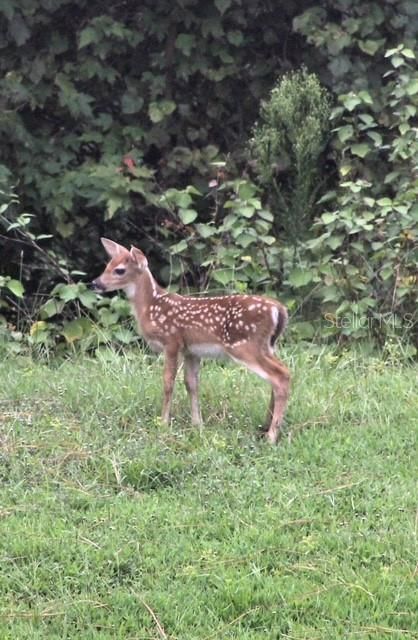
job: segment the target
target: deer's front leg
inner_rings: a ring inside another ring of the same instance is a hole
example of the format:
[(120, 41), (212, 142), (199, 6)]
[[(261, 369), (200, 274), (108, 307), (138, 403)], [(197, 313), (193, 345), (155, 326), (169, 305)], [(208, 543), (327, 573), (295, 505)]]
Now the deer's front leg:
[(164, 382), (164, 392), (162, 416), (162, 421), (168, 425), (170, 418), (173, 390), (178, 367), (178, 350), (166, 350), (165, 355), (164, 372), (163, 376)]
[(197, 357), (189, 354), (184, 356), (184, 375), (185, 385), (191, 401), (191, 412), (192, 424), (195, 426), (202, 426), (202, 421), (199, 403), (198, 392), (198, 379), (200, 363), (200, 359)]

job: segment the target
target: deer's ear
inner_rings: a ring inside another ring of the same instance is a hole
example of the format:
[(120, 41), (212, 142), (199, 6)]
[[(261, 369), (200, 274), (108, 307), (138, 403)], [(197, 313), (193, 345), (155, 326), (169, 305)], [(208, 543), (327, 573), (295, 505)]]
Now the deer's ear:
[(146, 256), (140, 250), (135, 247), (132, 246), (130, 252), (131, 259), (137, 264), (138, 268), (142, 270), (148, 267), (148, 262)]
[(118, 257), (124, 253), (127, 253), (127, 249), (113, 241), (105, 238), (101, 238), (102, 245), (103, 245), (109, 257), (112, 258)]

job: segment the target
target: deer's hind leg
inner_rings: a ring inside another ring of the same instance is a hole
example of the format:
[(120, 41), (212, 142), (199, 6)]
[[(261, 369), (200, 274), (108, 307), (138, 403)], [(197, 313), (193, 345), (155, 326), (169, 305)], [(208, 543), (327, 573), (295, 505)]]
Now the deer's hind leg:
[(266, 439), (272, 443), (276, 442), (279, 436), (280, 429), (284, 414), (287, 405), (290, 387), (290, 373), (286, 366), (281, 362), (272, 354), (260, 351), (258, 353), (256, 349), (249, 350), (248, 347), (236, 349), (231, 348), (228, 352), (232, 359), (242, 364), (255, 373), (264, 379), (269, 381), (272, 386), (272, 392), (266, 421), (265, 434)]
[(275, 443), (280, 435), (280, 430), (288, 400), (290, 387), (290, 373), (286, 366), (273, 356), (267, 356), (264, 366), (266, 370), (269, 370), (272, 387), (271, 398), (266, 420), (266, 427), (265, 436), (270, 442)]

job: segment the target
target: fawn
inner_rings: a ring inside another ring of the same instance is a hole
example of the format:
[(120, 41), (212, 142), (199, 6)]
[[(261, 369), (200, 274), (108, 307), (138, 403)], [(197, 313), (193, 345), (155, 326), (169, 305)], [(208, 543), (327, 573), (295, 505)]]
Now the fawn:
[(157, 284), (149, 269), (147, 259), (143, 252), (133, 246), (130, 250), (108, 239), (102, 237), (101, 241), (110, 259), (102, 275), (93, 281), (92, 288), (100, 293), (123, 289), (132, 304), (140, 332), (152, 350), (164, 353), (164, 392), (162, 420), (169, 423), (173, 389), (180, 356), (184, 358), (184, 381), (191, 403), (192, 425), (202, 425), (198, 394), (198, 376), (201, 357), (228, 356), (270, 382), (272, 386), (271, 399), (264, 431), (266, 439), (273, 443), (277, 441), (289, 394), (290, 376), (288, 369), (274, 355), (274, 344), (286, 327), (288, 319), (287, 309), (279, 302), (269, 297), (254, 295), (226, 295), (210, 297), (183, 296), (176, 293), (169, 293)]

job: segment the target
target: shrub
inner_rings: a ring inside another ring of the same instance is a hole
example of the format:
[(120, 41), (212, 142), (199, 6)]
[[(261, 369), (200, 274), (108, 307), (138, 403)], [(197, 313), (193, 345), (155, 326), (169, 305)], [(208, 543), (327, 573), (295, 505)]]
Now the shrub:
[(330, 134), (329, 116), (330, 112), (330, 101), (328, 93), (321, 85), (317, 77), (304, 69), (284, 75), (272, 90), (269, 99), (262, 104), (259, 121), (255, 126), (250, 146), (254, 160), (255, 171), (265, 191), (269, 205), (274, 215), (274, 227), (277, 237), (284, 231), (287, 239), (294, 245), (305, 235), (313, 219), (315, 211), (315, 202), (324, 184), (324, 178), (320, 178), (322, 166), (321, 159)]

